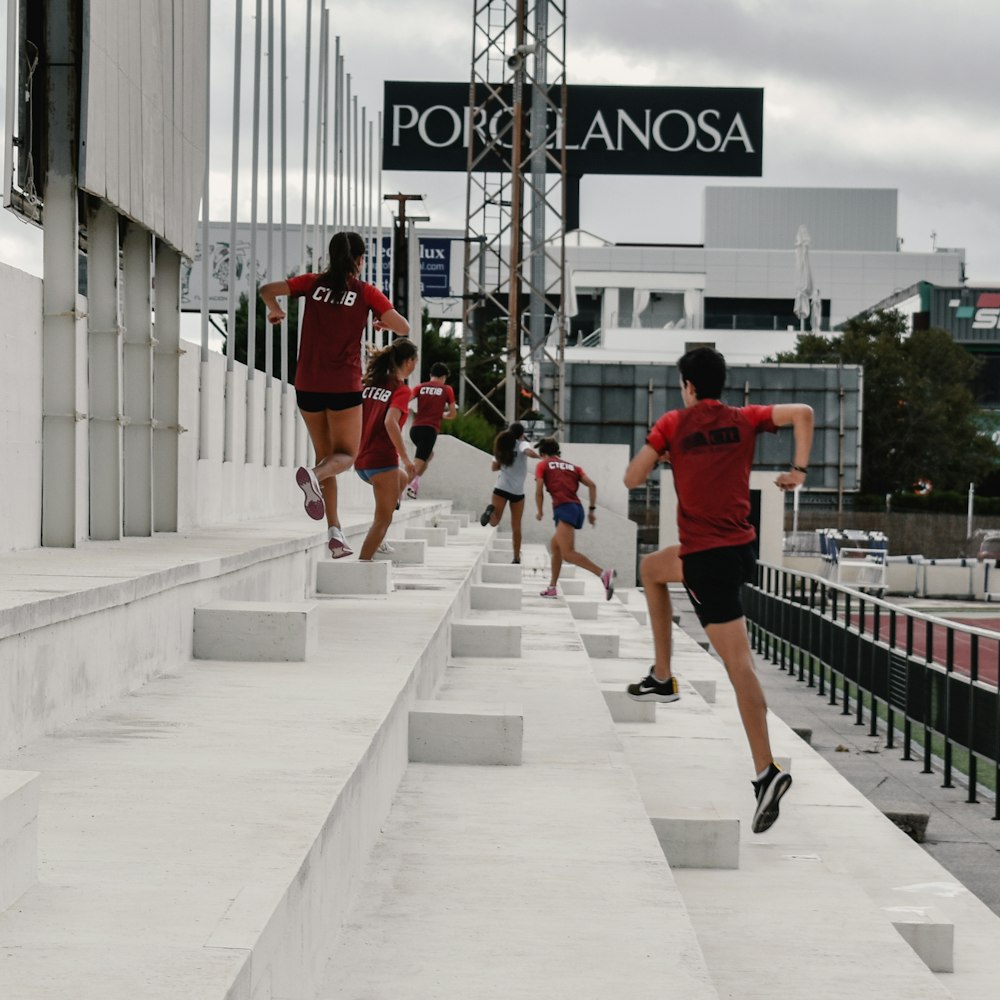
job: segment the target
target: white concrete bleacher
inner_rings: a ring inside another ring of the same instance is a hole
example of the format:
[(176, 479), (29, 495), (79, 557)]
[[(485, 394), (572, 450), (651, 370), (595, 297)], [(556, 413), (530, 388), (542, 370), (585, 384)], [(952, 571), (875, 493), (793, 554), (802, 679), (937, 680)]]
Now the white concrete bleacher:
[[(275, 602), (306, 598), (318, 605), (317, 650), (302, 662), (196, 660), (181, 655), (133, 690), (41, 737), (27, 738), (0, 761), (40, 790), (38, 880), (0, 914), (0, 995), (6, 1000), (174, 997), (292, 1000), (320, 997), (843, 997), (995, 997), (997, 920), (777, 721), (773, 723), (776, 752), (791, 759), (796, 780), (777, 827), (759, 838), (749, 834), (749, 764), (730, 689), (718, 662), (678, 632), (682, 701), (655, 709), (655, 723), (615, 724), (601, 690), (636, 679), (649, 664), (649, 635), (632, 614), (641, 602), (604, 601), (597, 578), (573, 573), (598, 608), (597, 621), (574, 620), (565, 601), (540, 599), (546, 557), (532, 546), (521, 566), (521, 608), (472, 607), (472, 589), (509, 564), (509, 550), (486, 547), (494, 532), (474, 524), (426, 551), (423, 565), (392, 565), (392, 593), (319, 596), (311, 588), (323, 538), (297, 522), (274, 523), (260, 538), (267, 556), (258, 558), (252, 531), (222, 557), (211, 554), (211, 534), (180, 543), (219, 565), (217, 577), (174, 565), (177, 593), (163, 592), (156, 614), (172, 605), (191, 628), (185, 592), (196, 577), (196, 598), (262, 600), (273, 577)], [(523, 720), (521, 765), (409, 763), (410, 717), (432, 700), (456, 717)], [(740, 821), (739, 868), (668, 865), (653, 820), (702, 820)], [(952, 927), (955, 973), (932, 973), (893, 927)], [(590, 658), (580, 634), (618, 637), (617, 657)], [(715, 706), (698, 696), (696, 685), (716, 684)]]

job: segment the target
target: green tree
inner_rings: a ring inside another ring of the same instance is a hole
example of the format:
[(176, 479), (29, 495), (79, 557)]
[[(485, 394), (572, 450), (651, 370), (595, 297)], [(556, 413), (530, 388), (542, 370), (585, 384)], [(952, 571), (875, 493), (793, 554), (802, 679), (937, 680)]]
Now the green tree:
[(970, 482), (980, 482), (1000, 460), (1000, 452), (988, 437), (980, 433), (976, 421), (977, 406), (969, 387), (979, 363), (942, 329), (917, 330), (907, 336), (904, 317), (897, 311), (879, 311), (848, 321), (841, 335), (830, 339), (810, 334), (802, 336), (795, 352), (782, 352), (770, 361), (857, 364), (864, 366), (862, 472), (861, 492), (875, 494), (909, 492), (918, 480), (930, 480), (935, 490), (964, 490)]
[(451, 373), (451, 380), (458, 396), (457, 385), (460, 363), (460, 340), (455, 334), (442, 334), (442, 321), (438, 319), (431, 319), (428, 314), (428, 310), (424, 309), (422, 316), (422, 342), (420, 364), (423, 380), (428, 379), (431, 366), (438, 362), (446, 363)]

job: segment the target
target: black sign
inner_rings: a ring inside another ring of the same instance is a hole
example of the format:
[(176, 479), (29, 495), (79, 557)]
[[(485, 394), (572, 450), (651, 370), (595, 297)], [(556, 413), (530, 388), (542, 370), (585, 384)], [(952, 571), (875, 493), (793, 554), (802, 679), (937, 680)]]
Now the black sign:
[[(568, 175), (621, 174), (733, 176), (762, 176), (763, 89), (755, 88), (626, 87), (573, 85), (567, 87), (566, 155)], [(466, 171), (470, 140), (475, 157), (496, 140), (509, 148), (511, 136), (511, 86), (500, 87), (500, 96), (486, 104), (485, 88), (474, 113), (469, 110), (469, 84), (386, 81), (384, 95), (383, 169), (404, 170)], [(558, 158), (559, 124), (556, 110), (548, 110), (549, 147)], [(476, 164), (481, 171), (504, 170), (503, 156), (487, 155)], [(524, 107), (525, 129), (529, 128), (530, 108)]]

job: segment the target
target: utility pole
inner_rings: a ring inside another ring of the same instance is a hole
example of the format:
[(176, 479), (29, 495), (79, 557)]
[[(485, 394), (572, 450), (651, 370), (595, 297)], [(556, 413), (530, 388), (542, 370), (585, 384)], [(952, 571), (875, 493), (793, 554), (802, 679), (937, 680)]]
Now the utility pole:
[(391, 266), (390, 289), (390, 297), (396, 311), (405, 316), (409, 316), (409, 233), (406, 206), (407, 202), (424, 200), (422, 195), (397, 193), (393, 195), (383, 195), (383, 201), (393, 201), (397, 203), (398, 211), (394, 219)]

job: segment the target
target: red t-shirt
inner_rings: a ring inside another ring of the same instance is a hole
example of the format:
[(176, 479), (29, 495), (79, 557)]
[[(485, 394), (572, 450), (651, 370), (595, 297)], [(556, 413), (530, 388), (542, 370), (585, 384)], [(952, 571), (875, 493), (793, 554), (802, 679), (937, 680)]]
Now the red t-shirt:
[(410, 395), (410, 388), (406, 383), (395, 380), (389, 386), (366, 386), (362, 392), (362, 427), (359, 451), (354, 462), (355, 469), (368, 469), (385, 468), (398, 465), (399, 456), (385, 426), (386, 414), (391, 407), (400, 411), (400, 428), (405, 423)]
[(752, 405), (740, 408), (728, 406), (718, 400), (706, 399), (689, 408), (667, 412), (657, 421), (645, 441), (662, 456), (668, 453), (678, 502), (678, 528), (682, 555), (714, 548), (747, 544), (755, 539), (755, 531), (749, 521), (750, 509), (749, 480), (757, 434), (777, 431), (772, 416), (773, 406)]
[(454, 392), (449, 385), (437, 382), (429, 381), (415, 386), (412, 391), (412, 397), (417, 400), (417, 410), (412, 426), (430, 426), (439, 432), (445, 409), (455, 403)]
[(542, 480), (546, 489), (551, 494), (553, 507), (566, 503), (580, 503), (577, 492), (581, 479), (585, 474), (583, 469), (557, 456), (550, 456), (541, 460), (536, 467), (535, 472), (536, 480)]
[(358, 392), (362, 385), (360, 356), (363, 331), (370, 311), (379, 317), (393, 308), (386, 296), (374, 286), (349, 277), (346, 291), (339, 295), (320, 281), (321, 275), (309, 273), (288, 278), (289, 295), (306, 296), (294, 386), (302, 391), (319, 392)]

